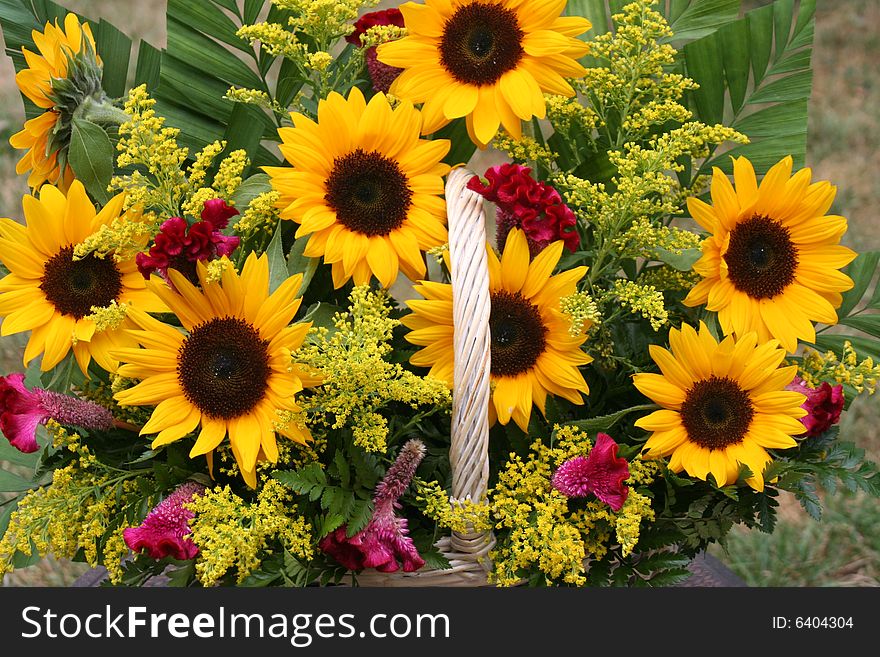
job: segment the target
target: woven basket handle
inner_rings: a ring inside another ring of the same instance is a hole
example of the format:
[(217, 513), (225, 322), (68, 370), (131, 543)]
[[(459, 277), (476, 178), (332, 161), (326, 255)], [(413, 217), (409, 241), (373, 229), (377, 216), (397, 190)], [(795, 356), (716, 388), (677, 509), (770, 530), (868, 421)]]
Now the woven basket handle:
[[(465, 499), (482, 500), (487, 492), (489, 470), (488, 457), (488, 407), (490, 396), (490, 336), (489, 321), (491, 308), (486, 243), (487, 239), (482, 197), (465, 186), (474, 174), (465, 168), (455, 168), (448, 175), (445, 194), (447, 205), (454, 327), (454, 374), (450, 458), (452, 474), (452, 502)], [(482, 534), (453, 534), (452, 538), (456, 548), (466, 552), (475, 550), (484, 543)]]

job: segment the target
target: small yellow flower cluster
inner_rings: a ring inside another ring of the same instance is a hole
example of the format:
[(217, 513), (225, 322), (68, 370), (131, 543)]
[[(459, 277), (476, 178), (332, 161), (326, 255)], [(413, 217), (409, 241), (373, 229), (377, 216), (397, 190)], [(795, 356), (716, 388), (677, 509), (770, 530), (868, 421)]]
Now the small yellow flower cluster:
[(118, 263), (133, 259), (136, 253), (142, 251), (152, 235), (156, 232), (160, 223), (158, 217), (152, 211), (142, 215), (137, 208), (131, 208), (122, 215), (114, 219), (108, 224), (102, 225), (99, 230), (85, 238), (82, 242), (74, 246), (74, 258), (82, 258), (90, 254), (100, 258), (105, 258), (110, 254)]
[[(282, 24), (267, 22), (243, 26), (236, 32), (237, 36), (253, 44), (259, 40), (264, 51), (276, 57), (283, 57), (295, 61), (302, 61), (306, 56), (308, 52), (307, 46), (298, 40), (294, 33), (287, 30)], [(248, 90), (250, 95), (257, 90)]]
[(591, 54), (606, 66), (588, 68), (586, 75), (575, 83), (576, 89), (596, 104), (595, 113), (600, 119), (599, 125), (604, 125), (604, 119), (612, 114), (619, 116), (622, 140), (633, 140), (645, 137), (657, 126), (672, 121), (683, 123), (691, 118), (690, 112), (678, 102), (686, 91), (697, 87), (693, 81), (679, 74), (667, 72), (674, 63), (676, 50), (666, 42), (673, 34), (663, 15), (651, 9), (657, 0), (638, 0), (625, 6), (622, 12), (613, 16), (617, 29), (599, 36), (592, 43)]
[(333, 57), (329, 52), (323, 51), (318, 51), (310, 54), (307, 57), (307, 67), (318, 72), (325, 72), (333, 62)]
[(387, 295), (380, 291), (372, 291), (365, 285), (356, 287), (351, 291), (349, 312), (334, 314), (334, 331), (321, 327), (312, 328), (308, 343), (297, 351), (297, 361), (326, 374), (324, 384), (312, 395), (302, 400), (303, 409), (309, 415), (311, 428), (321, 425), (333, 429), (350, 426), (354, 434), (354, 443), (368, 451), (382, 452), (386, 449), (387, 423), (380, 410), (390, 402), (404, 403), (415, 410), (426, 406), (431, 412), (451, 407), (450, 391), (444, 383), (428, 377), (421, 377), (385, 359), (393, 349), (390, 343), (392, 332), (399, 322), (391, 318)]
[(130, 119), (119, 127), (119, 135), (117, 164), (120, 169), (137, 165), (144, 167), (149, 175), (145, 175), (138, 170), (129, 175), (115, 176), (111, 181), (110, 188), (127, 191), (126, 207), (141, 206), (144, 210), (153, 211), (165, 217), (177, 215), (180, 201), (188, 185), (181, 167), (188, 157), (188, 149), (177, 144), (178, 129), (164, 127), (165, 119), (157, 115), (154, 109), (156, 101), (149, 96), (144, 84), (130, 90), (124, 109)]
[(244, 149), (238, 149), (230, 153), (220, 164), (216, 175), (213, 181), (213, 187), (220, 195), (223, 199), (229, 199), (236, 193), (242, 182), (243, 173), (249, 167), (250, 163), (247, 153)]
[(368, 29), (361, 37), (361, 48), (367, 48), (406, 37), (408, 33), (407, 28), (394, 25), (377, 25)]
[(257, 195), (250, 203), (233, 228), (241, 236), (252, 236), (260, 231), (269, 234), (273, 233), (280, 219), (278, 206), (280, 198), (280, 193), (274, 190)]
[(658, 471), (656, 464), (644, 463), (638, 457), (630, 461), (630, 477), (626, 482), (630, 487), (626, 502), (619, 512), (614, 512), (599, 500), (590, 500), (575, 510), (570, 510), (568, 498), (551, 486), (552, 473), (564, 462), (574, 457), (589, 454), (593, 444), (583, 432), (573, 427), (557, 427), (553, 447), (548, 447), (539, 440), (534, 442), (527, 460), (513, 453), (490, 494), (490, 502), (497, 529), (506, 531), (491, 555), (495, 568), (491, 575), (492, 581), (502, 587), (519, 583), (525, 574), (536, 570), (544, 574), (549, 583), (560, 581), (567, 584), (582, 585), (587, 582), (586, 564), (589, 559), (601, 559), (612, 546), (612, 535), (620, 546), (623, 556), (629, 555), (637, 545), (641, 523), (654, 517), (649, 498), (635, 490), (635, 486), (650, 484)]
[(353, 23), (357, 20), (359, 12), (362, 7), (371, 7), (377, 5), (379, 0), (272, 0), (273, 4), (279, 8), (291, 11), (294, 15), (290, 20), (290, 26), (296, 31), (302, 32), (312, 38), (316, 43), (328, 45), (338, 38), (347, 35), (353, 31)]
[[(189, 154), (187, 148), (177, 145), (178, 129), (164, 127), (164, 118), (155, 114), (155, 100), (148, 95), (144, 84), (131, 90), (124, 110), (130, 119), (120, 127), (119, 154), (117, 162), (119, 168), (134, 166), (139, 168), (128, 175), (116, 176), (111, 181), (111, 188), (126, 191), (125, 208), (135, 207), (145, 212), (144, 219), (140, 223), (129, 221), (119, 226), (114, 222), (86, 240), (86, 244), (80, 250), (87, 253), (99, 248), (113, 248), (130, 258), (135, 243), (134, 237), (154, 235), (160, 223), (170, 217), (177, 216), (199, 217), (205, 201), (215, 198), (229, 200), (241, 184), (243, 175), (250, 163), (244, 150), (233, 151), (222, 160), (210, 186), (207, 185), (208, 171), (227, 146), (225, 141), (220, 140), (210, 143), (195, 155), (193, 163), (187, 168), (183, 168)], [(141, 242), (135, 250), (142, 250), (145, 242)]]
[(699, 248), (701, 244), (701, 237), (695, 232), (652, 222), (648, 217), (641, 217), (636, 219), (626, 231), (613, 238), (612, 242), (623, 257), (655, 257), (656, 249), (661, 248), (679, 255), (685, 250)]
[[(618, 171), (613, 180), (616, 190), (611, 194), (602, 183), (594, 184), (570, 174), (555, 176), (555, 183), (569, 205), (590, 218), (592, 224), (612, 240), (628, 230), (636, 219), (644, 222), (654, 217), (680, 214), (683, 191), (677, 179), (671, 173), (682, 169), (676, 160), (686, 153), (696, 158), (708, 155), (709, 144), (718, 144), (728, 141), (744, 143), (748, 138), (725, 126), (709, 126), (695, 121), (650, 140), (646, 146), (628, 142), (622, 150), (609, 152), (609, 159)], [(611, 241), (606, 248), (616, 248), (617, 244)]]
[(194, 188), (198, 188), (204, 186), (207, 178), (207, 173), (217, 156), (225, 150), (227, 142), (223, 140), (217, 140), (205, 146), (195, 157), (194, 161), (189, 169), (189, 184)]
[(628, 308), (634, 313), (640, 314), (648, 320), (653, 330), (657, 331), (670, 321), (663, 294), (651, 285), (645, 285), (637, 282), (621, 279), (616, 279), (608, 294), (623, 306)]
[(51, 419), (46, 426), (55, 446), (76, 453), (76, 458), (68, 465), (54, 470), (51, 484), (29, 492), (18, 504), (17, 509), (11, 515), (8, 527), (0, 542), (0, 576), (12, 570), (12, 561), (17, 551), (27, 555), (37, 554), (45, 556), (51, 553), (58, 558), (71, 559), (81, 551), (85, 561), (93, 567), (102, 563), (112, 572), (119, 573), (118, 551), (102, 549), (103, 537), (109, 532), (123, 529), (111, 526), (110, 519), (122, 515), (129, 506), (138, 503), (141, 495), (132, 472), (121, 472), (106, 467), (81, 443), (79, 435), (66, 430)]
[(100, 333), (109, 330), (113, 330), (119, 327), (124, 321), (127, 315), (128, 305), (124, 303), (118, 304), (116, 300), (112, 300), (108, 306), (103, 307), (91, 306), (92, 313), (85, 318), (94, 322), (95, 326), (95, 332)]
[(524, 134), (520, 139), (515, 139), (504, 131), (500, 131), (491, 144), (494, 148), (507, 154), (510, 159), (516, 162), (538, 162), (548, 167), (557, 159), (557, 154), (542, 145), (532, 137)]
[(224, 96), (225, 99), (234, 102), (255, 106), (269, 110), (280, 116), (287, 116), (288, 110), (279, 103), (266, 92), (261, 90), (246, 88), (230, 87)]
[(255, 501), (250, 503), (233, 493), (228, 485), (207, 490), (185, 506), (196, 514), (190, 522), (190, 538), (200, 549), (196, 564), (196, 577), (205, 586), (213, 586), (230, 571), (234, 571), (237, 584), (243, 582), (271, 553), (268, 547), (271, 541), (277, 540), (294, 556), (307, 560), (313, 556), (313, 538), (310, 524), (298, 514), (291, 492), (274, 479), (266, 479)]
[(651, 286), (659, 290), (674, 292), (683, 292), (691, 290), (702, 278), (699, 274), (693, 271), (681, 271), (666, 265), (647, 269), (638, 277), (637, 282), (644, 286)]
[(569, 334), (574, 337), (579, 337), (589, 328), (601, 323), (601, 314), (594, 299), (587, 292), (578, 292), (574, 294), (560, 298), (560, 311), (569, 317), (571, 324)]
[(683, 123), (689, 120), (692, 116), (691, 112), (680, 103), (667, 99), (662, 100), (652, 100), (647, 102), (644, 107), (629, 115), (623, 123), (623, 129), (631, 136), (641, 136), (647, 134), (655, 126), (670, 122)]
[(578, 129), (588, 135), (601, 124), (598, 114), (591, 108), (584, 106), (577, 97), (571, 98), (553, 94), (544, 94), (547, 111), (547, 117), (555, 129), (563, 131), (567, 133)]
[(229, 269), (235, 270), (235, 266), (226, 256), (213, 260), (206, 263), (207, 276), (206, 283), (219, 282), (222, 278), (223, 273)]
[(448, 256), (446, 255), (449, 251), (449, 244), (447, 242), (438, 246), (432, 247), (425, 253), (434, 258), (437, 263), (441, 265), (445, 263)]
[(869, 395), (874, 394), (880, 375), (880, 364), (875, 365), (873, 359), (869, 357), (859, 361), (857, 353), (850, 341), (845, 340), (841, 356), (830, 350), (822, 354), (810, 348), (806, 348), (799, 366), (799, 375), (809, 387), (817, 387), (824, 381), (850, 385), (860, 394), (867, 390)]
[(439, 527), (462, 533), (487, 531), (492, 528), (493, 524), (490, 517), (491, 509), (487, 502), (477, 502), (470, 499), (453, 501), (437, 481), (426, 482), (416, 477), (412, 482), (416, 492), (416, 501), (424, 505), (422, 511), (425, 516), (434, 520)]

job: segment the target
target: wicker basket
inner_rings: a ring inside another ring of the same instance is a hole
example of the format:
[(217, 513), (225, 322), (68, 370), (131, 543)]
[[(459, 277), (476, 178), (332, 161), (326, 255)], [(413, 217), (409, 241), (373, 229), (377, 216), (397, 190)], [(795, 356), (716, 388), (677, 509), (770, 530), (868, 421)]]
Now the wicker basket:
[[(454, 377), (450, 451), (449, 455), (452, 473), (452, 504), (466, 499), (483, 500), (487, 491), (489, 471), (488, 456), (488, 438), (489, 432), (487, 410), (490, 397), (490, 342), (489, 319), (491, 310), (486, 245), (486, 226), (482, 197), (465, 186), (474, 174), (464, 168), (455, 168), (449, 173), (445, 193), (447, 205), (454, 321)], [(394, 587), (411, 586), (485, 586), (491, 563), (487, 555), (495, 543), (492, 532), (453, 533), (437, 542), (438, 548), (450, 562), (451, 568), (440, 570), (424, 568), (412, 573), (383, 573), (370, 569), (355, 576), (357, 585)]]

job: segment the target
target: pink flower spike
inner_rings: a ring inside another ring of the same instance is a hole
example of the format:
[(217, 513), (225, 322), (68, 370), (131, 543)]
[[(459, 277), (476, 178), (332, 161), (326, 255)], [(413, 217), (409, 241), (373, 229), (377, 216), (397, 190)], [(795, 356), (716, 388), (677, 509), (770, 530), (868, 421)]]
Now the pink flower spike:
[(630, 477), (627, 459), (617, 457), (618, 444), (608, 435), (598, 432), (594, 446), (588, 456), (577, 456), (565, 462), (557, 469), (552, 478), (552, 486), (568, 497), (585, 497), (591, 494), (607, 504), (616, 512), (620, 510), (627, 498), (629, 488), (622, 483)]
[(27, 453), (35, 452), (40, 448), (36, 440), (36, 427), (52, 418), (61, 424), (83, 427), (87, 429), (107, 430), (114, 427), (114, 419), (109, 410), (95, 403), (40, 388), (29, 390), (24, 386), (24, 373), (14, 373), (6, 376), (0, 376), (0, 429), (12, 445), (21, 451)]
[(806, 399), (801, 407), (809, 413), (800, 419), (806, 430), (803, 435), (810, 437), (819, 436), (838, 423), (845, 403), (845, 398), (842, 385), (831, 386), (828, 382), (822, 382), (818, 388), (812, 388), (806, 385), (800, 377), (796, 376), (786, 389), (806, 395)]
[(193, 559), (200, 550), (188, 536), (191, 531), (188, 523), (194, 516), (193, 512), (185, 508), (184, 504), (192, 501), (195, 496), (203, 494), (205, 487), (195, 482), (186, 482), (180, 486), (170, 495), (150, 511), (139, 527), (128, 528), (123, 531), (123, 537), (128, 548), (137, 553), (143, 550), (152, 558), (159, 559), (169, 556), (181, 560)]
[(416, 571), (425, 564), (408, 534), (408, 520), (396, 516), (395, 508), (399, 507), (399, 498), (406, 491), (425, 452), (425, 445), (419, 440), (410, 440), (403, 447), (400, 453), (376, 489), (374, 496), (374, 511), (371, 519), (365, 528), (351, 537), (347, 537), (347, 526), (343, 525), (321, 539), (319, 548), (351, 571), (357, 571), (366, 568), (374, 568), (381, 572), (394, 572), (401, 568), (406, 572)]

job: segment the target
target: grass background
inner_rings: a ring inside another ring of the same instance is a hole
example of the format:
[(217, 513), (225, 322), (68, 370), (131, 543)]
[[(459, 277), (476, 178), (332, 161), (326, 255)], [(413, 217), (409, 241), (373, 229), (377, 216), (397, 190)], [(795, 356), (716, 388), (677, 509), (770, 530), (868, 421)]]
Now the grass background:
[[(818, 1), (813, 61), (814, 83), (810, 111), (808, 164), (813, 168), (814, 179), (828, 179), (839, 188), (832, 212), (848, 217), (851, 226), (843, 242), (859, 251), (880, 249), (880, 91), (880, 2), (876, 0)], [(839, 492), (825, 496), (826, 512), (821, 522), (810, 519), (791, 498), (781, 498), (780, 522), (772, 535), (737, 528), (731, 534), (726, 551), (719, 547), (712, 550), (751, 586), (880, 586), (880, 506), (876, 499)], [(15, 165), (20, 155), (9, 146), (8, 137), (19, 129), (24, 118), (10, 59), (0, 56), (0, 215), (21, 219), (21, 196), (27, 192), (24, 176), (15, 176)], [(157, 47), (164, 47), (164, 0), (62, 0), (63, 5), (94, 19), (105, 18), (134, 38), (144, 38)], [(864, 395), (853, 403), (842, 424), (842, 436), (864, 448), (872, 459), (880, 462), (880, 396)], [(84, 565), (49, 558), (31, 567), (17, 571), (5, 577), (2, 586), (65, 586), (87, 569)], [(23, 336), (0, 337), (0, 367), (3, 373), (20, 370), (20, 356), (24, 342)], [(750, 5), (766, 4), (766, 0), (751, 0)]]

